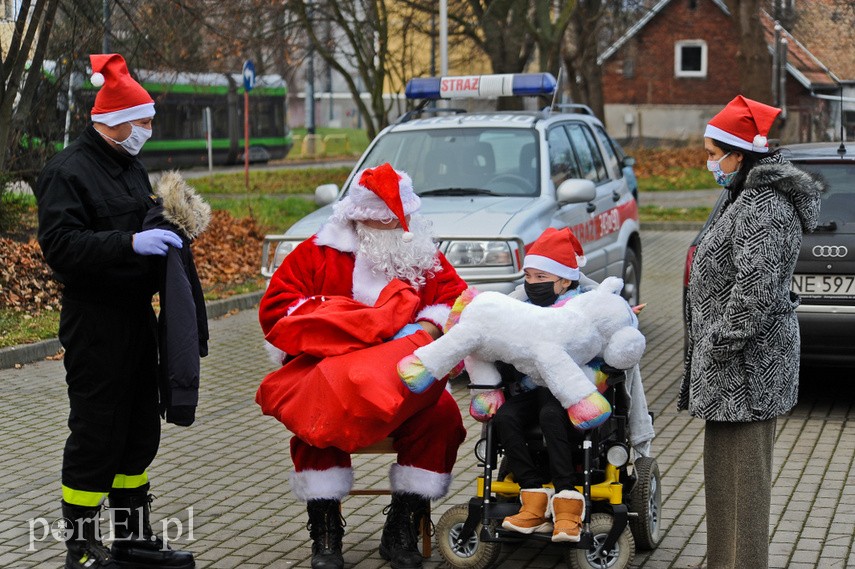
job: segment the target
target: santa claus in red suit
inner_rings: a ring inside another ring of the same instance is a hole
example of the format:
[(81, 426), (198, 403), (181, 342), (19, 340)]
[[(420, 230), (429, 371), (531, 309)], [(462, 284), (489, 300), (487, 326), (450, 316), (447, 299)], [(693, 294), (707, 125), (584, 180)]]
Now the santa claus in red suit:
[(297, 497), (306, 502), (313, 545), (312, 568), (343, 568), (341, 541), (343, 530), (339, 501), (348, 494), (354, 481), (349, 452), (365, 443), (392, 436), (398, 456), (390, 471), (392, 499), (380, 544), (380, 554), (396, 568), (420, 568), (423, 562), (417, 546), (418, 523), (427, 515), (430, 500), (444, 497), (450, 485), (452, 468), (465, 433), (457, 403), (443, 387), (422, 400), (402, 390), (394, 368), (399, 357), (438, 337), (454, 302), (466, 285), (433, 243), (429, 222), (417, 214), (420, 204), (409, 176), (387, 164), (359, 172), (344, 198), (333, 205), (333, 214), (317, 234), (295, 247), (275, 273), (260, 304), (259, 317), (265, 337), (283, 367), (265, 378), (256, 397), (264, 412), (280, 419), (292, 431), (291, 454), (295, 468), (290, 481)]

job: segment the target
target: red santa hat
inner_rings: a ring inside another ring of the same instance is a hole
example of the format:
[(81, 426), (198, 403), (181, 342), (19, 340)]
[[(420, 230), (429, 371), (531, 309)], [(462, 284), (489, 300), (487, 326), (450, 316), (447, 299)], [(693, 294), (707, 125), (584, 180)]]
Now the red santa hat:
[(154, 101), (147, 91), (135, 80), (131, 77), (123, 57), (118, 54), (91, 54), (90, 60), (93, 73), (90, 79), (93, 86), (100, 88), (96, 96), (94, 105), (91, 111), (91, 118), (93, 122), (99, 122), (111, 127), (122, 123), (155, 116)]
[(579, 268), (586, 264), (586, 259), (580, 242), (569, 228), (558, 229), (550, 227), (546, 229), (531, 246), (525, 256), (523, 268), (529, 268), (541, 270), (569, 280), (579, 280), (580, 276)]
[(711, 119), (705, 130), (704, 136), (743, 149), (755, 152), (764, 153), (768, 152), (768, 133), (777, 116), (781, 113), (781, 109), (764, 104), (738, 95), (721, 111)]
[(411, 179), (405, 172), (396, 171), (388, 162), (374, 168), (368, 168), (357, 174), (350, 186), (347, 195), (334, 205), (334, 214), (341, 218), (352, 220), (372, 220), (388, 222), (396, 218), (404, 231), (403, 238), (407, 242), (414, 237), (409, 231), (406, 217), (420, 208), (420, 198), (414, 193)]

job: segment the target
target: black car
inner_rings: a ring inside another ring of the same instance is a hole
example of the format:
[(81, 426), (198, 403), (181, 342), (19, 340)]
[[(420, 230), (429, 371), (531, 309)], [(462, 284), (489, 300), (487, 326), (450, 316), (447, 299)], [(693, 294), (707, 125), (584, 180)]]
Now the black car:
[[(827, 181), (828, 189), (823, 195), (818, 227), (814, 232), (804, 235), (792, 283), (792, 290), (801, 297), (801, 304), (797, 310), (801, 333), (801, 358), (804, 363), (812, 364), (849, 366), (855, 364), (855, 249), (855, 144), (827, 143), (791, 144), (780, 151), (796, 166), (806, 171), (819, 174)], [(724, 201), (726, 191), (722, 193), (707, 222), (692, 242), (687, 253), (684, 278), (684, 298), (693, 255), (698, 242)]]

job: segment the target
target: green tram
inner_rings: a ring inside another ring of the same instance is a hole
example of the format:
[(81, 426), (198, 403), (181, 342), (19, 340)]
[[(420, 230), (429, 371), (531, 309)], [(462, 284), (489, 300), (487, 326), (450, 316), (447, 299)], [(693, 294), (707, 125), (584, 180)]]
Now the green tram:
[[(240, 74), (187, 73), (140, 71), (135, 76), (154, 99), (156, 112), (153, 136), (146, 144), (140, 158), (149, 170), (208, 166), (208, 156), (206, 108), (210, 108), (211, 125), (211, 158), (214, 165), (244, 164), (244, 90), (242, 78)], [(254, 87), (249, 94), (250, 162), (263, 162), (284, 158), (293, 146), (292, 136), (287, 123), (287, 84), (280, 75), (258, 75)], [(72, 129), (72, 138), (85, 127), (97, 90), (87, 79), (74, 95), (78, 111)]]

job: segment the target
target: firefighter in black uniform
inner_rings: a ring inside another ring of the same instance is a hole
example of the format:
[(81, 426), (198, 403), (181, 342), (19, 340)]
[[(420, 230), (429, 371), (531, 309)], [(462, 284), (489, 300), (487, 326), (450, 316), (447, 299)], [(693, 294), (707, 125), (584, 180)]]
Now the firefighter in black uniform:
[[(150, 135), (155, 103), (145, 89), (129, 75), (124, 59), (118, 54), (91, 55), (93, 85), (101, 86), (91, 113), (93, 123), (70, 145), (47, 163), (37, 183), (39, 241), (46, 259), (63, 287), (59, 337), (63, 346), (70, 407), (68, 424), (71, 431), (64, 449), (62, 472), (62, 509), (66, 527), (66, 568), (111, 569), (126, 566), (192, 569), (195, 565), (192, 553), (170, 549), (152, 530), (149, 520), (148, 468), (157, 454), (160, 437), (156, 319), (150, 302), (157, 287), (157, 255), (165, 255), (169, 246), (182, 247), (182, 241), (175, 233), (162, 229), (141, 230), (147, 211), (156, 204), (146, 170), (136, 156)], [(115, 540), (109, 550), (101, 543), (99, 525), (102, 503), (107, 494), (114, 518)]]

